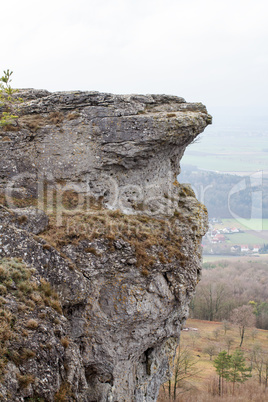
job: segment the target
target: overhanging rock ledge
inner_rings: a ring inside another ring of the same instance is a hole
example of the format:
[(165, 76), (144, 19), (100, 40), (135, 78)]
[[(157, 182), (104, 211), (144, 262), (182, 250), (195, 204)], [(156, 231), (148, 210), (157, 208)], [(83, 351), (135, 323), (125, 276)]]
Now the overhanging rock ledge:
[[(188, 307), (201, 273), (201, 239), (207, 229), (207, 215), (205, 207), (197, 201), (190, 187), (178, 183), (179, 163), (185, 149), (212, 120), (202, 103), (186, 103), (183, 98), (164, 95), (116, 95), (94, 92), (67, 92), (53, 93), (35, 90), (20, 90), (18, 96), (18, 121), (11, 126), (0, 129), (0, 197), (3, 205), (0, 209), (0, 256), (3, 271), (30, 270), (34, 291), (25, 292), (23, 301), (15, 283), (2, 289), (2, 308), (16, 318), (12, 326), (6, 321), (10, 334), (3, 342), (5, 355), (0, 373), (0, 399), (19, 401), (37, 397), (52, 402), (64, 394), (67, 401), (156, 401), (161, 384), (169, 378), (173, 359), (181, 328), (188, 314)], [(37, 290), (44, 288), (45, 279), (58, 294), (60, 307), (49, 299), (49, 294), (43, 297), (36, 295)], [(29, 328), (29, 319), (36, 322), (35, 328)], [(34, 353), (26, 358), (25, 350), (30, 350)]]

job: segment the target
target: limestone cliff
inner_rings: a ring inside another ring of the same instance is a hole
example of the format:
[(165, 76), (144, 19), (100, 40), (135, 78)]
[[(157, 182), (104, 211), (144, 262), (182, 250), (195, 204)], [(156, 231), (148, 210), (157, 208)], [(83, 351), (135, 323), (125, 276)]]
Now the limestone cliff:
[(168, 379), (181, 328), (188, 314), (188, 306), (201, 273), (201, 238), (207, 230), (207, 215), (204, 206), (198, 203), (191, 189), (178, 183), (179, 163), (186, 147), (212, 120), (201, 103), (187, 103), (180, 97), (161, 95), (115, 95), (92, 92), (49, 93), (45, 91), (23, 90), (17, 94), (16, 112), (19, 117), (15, 123), (0, 129), (0, 194), (2, 205), (0, 209), (0, 320), (5, 331), (0, 332), (1, 341), (0, 376), (0, 400), (89, 401), (156, 401), (160, 385)]

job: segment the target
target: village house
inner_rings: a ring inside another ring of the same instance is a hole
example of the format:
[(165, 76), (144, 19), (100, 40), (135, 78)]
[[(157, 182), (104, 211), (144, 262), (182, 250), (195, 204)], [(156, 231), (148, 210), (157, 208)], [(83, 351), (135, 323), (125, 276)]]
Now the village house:
[(241, 252), (241, 246), (237, 245), (235, 245), (231, 247), (231, 252), (237, 252), (235, 253)]
[(248, 245), (241, 245), (241, 252), (249, 252), (250, 249), (249, 249)]
[(235, 228), (231, 228), (231, 233), (239, 233), (240, 231), (238, 228), (234, 227)]
[(214, 236), (212, 240), (212, 243), (218, 243), (225, 242), (226, 239), (224, 235), (222, 234), (218, 234)]

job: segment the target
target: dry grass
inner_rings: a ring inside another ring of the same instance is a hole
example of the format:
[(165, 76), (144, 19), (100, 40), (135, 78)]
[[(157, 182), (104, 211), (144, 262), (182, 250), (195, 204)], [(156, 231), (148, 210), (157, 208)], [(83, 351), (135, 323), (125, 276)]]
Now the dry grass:
[[(3, 126), (0, 126), (0, 130), (4, 132), (14, 132), (19, 131), (19, 126), (16, 124), (7, 124)], [(8, 138), (7, 136), (6, 138)]]
[(71, 120), (73, 120), (79, 118), (80, 114), (79, 113), (74, 111), (75, 112), (69, 112), (66, 117), (66, 119), (70, 121)]
[(175, 401), (173, 398), (169, 399), (167, 390), (164, 392), (162, 388), (157, 401), (159, 402), (218, 402), (267, 402), (267, 392), (264, 387), (259, 386), (257, 382), (253, 380), (249, 380), (243, 384), (238, 384), (236, 387), (235, 393), (236, 394), (232, 395), (232, 387), (228, 384), (224, 383), (224, 394), (221, 398), (218, 394), (218, 378), (213, 376), (206, 382), (205, 387), (208, 389), (205, 391), (201, 391), (197, 389), (192, 388), (186, 392), (182, 390), (178, 390), (178, 396)]
[(6, 142), (8, 142), (12, 140), (7, 136), (5, 136), (1, 138), (1, 141)]
[(53, 124), (58, 125), (63, 122), (64, 118), (64, 114), (61, 112), (56, 112), (58, 111), (54, 112), (51, 112), (48, 116), (46, 115), (37, 114), (25, 115), (19, 118), (18, 122), (20, 127), (29, 129), (32, 133), (36, 133), (38, 129), (42, 128), (44, 126), (52, 123)]
[(39, 129), (46, 124), (47, 124), (47, 120), (41, 115), (37, 114), (38, 115), (26, 115), (22, 117), (19, 118), (19, 124), (23, 129), (24, 127), (28, 129), (32, 132), (34, 133)]
[(6, 198), (4, 193), (0, 192), (0, 203), (1, 205), (5, 205), (6, 207)]
[[(257, 372), (253, 370), (251, 379), (240, 385), (236, 384), (236, 389), (234, 397), (232, 394), (232, 385), (225, 382), (223, 399), (218, 396), (218, 378), (213, 363), (215, 355), (211, 361), (209, 356), (205, 351), (206, 346), (210, 343), (216, 344), (217, 355), (220, 350), (227, 350), (226, 341), (227, 336), (233, 340), (230, 350), (230, 355), (239, 346), (240, 340), (239, 331), (237, 327), (231, 326), (225, 335), (223, 323), (219, 322), (211, 322), (202, 320), (188, 319), (184, 327), (195, 328), (199, 331), (190, 330), (188, 331), (182, 331), (180, 344), (191, 351), (196, 361), (196, 367), (199, 372), (197, 376), (190, 378), (187, 384), (188, 391), (184, 388), (179, 388), (177, 401), (189, 402), (196, 401), (200, 402), (211, 401), (228, 401), (232, 402), (239, 401), (267, 401), (267, 396), (263, 387), (258, 384)], [(268, 331), (256, 329), (253, 336), (252, 330), (247, 331), (242, 349), (247, 359), (247, 365), (250, 365), (250, 353), (254, 345), (259, 344), (264, 350), (268, 350)], [(165, 394), (162, 388), (159, 397), (158, 402), (169, 401), (167, 390), (168, 388), (166, 384), (165, 389)]]
[(19, 217), (18, 215), (17, 220), (19, 224), (23, 224), (27, 222), (28, 219), (27, 216), (23, 215), (20, 216)]
[(61, 343), (62, 345), (65, 349), (68, 348), (69, 344), (70, 344), (70, 340), (66, 337), (62, 338), (61, 339)]
[(98, 251), (93, 247), (88, 247), (83, 250), (87, 253), (90, 253), (96, 256), (101, 256), (100, 252), (99, 254)]
[(59, 112), (58, 111), (50, 113), (49, 117), (49, 121), (56, 125), (62, 122), (63, 122), (64, 118), (64, 116), (62, 112)]
[(28, 374), (24, 375), (17, 374), (17, 379), (21, 388), (27, 388), (30, 384), (34, 382), (35, 380), (34, 376)]
[(167, 116), (169, 118), (176, 117), (176, 114), (174, 113), (167, 113), (166, 117)]
[(62, 383), (59, 389), (55, 395), (54, 397), (54, 401), (57, 402), (66, 402), (72, 400), (73, 396), (73, 393), (72, 393), (70, 384), (66, 382)]
[(0, 192), (0, 204), (6, 207), (9, 207), (10, 204), (16, 208), (23, 208), (31, 206), (37, 206), (37, 199), (30, 195), (23, 198), (15, 197), (10, 197), (6, 196), (3, 192)]
[(34, 319), (29, 319), (26, 324), (26, 328), (30, 329), (34, 330), (32, 329), (37, 329), (39, 325), (37, 321)]
[[(167, 221), (159, 219), (154, 219), (144, 215), (124, 215), (121, 211), (117, 210), (112, 211), (103, 208), (102, 201), (102, 197), (96, 199), (92, 197), (84, 198), (83, 203), (75, 212), (78, 204), (78, 194), (73, 191), (65, 191), (62, 196), (62, 203), (63, 209), (59, 211), (56, 204), (50, 205), (45, 204), (44, 207), (50, 218), (50, 223), (48, 229), (41, 235), (47, 242), (60, 251), (62, 247), (71, 244), (78, 245), (83, 239), (92, 242), (100, 238), (107, 241), (110, 251), (114, 251), (114, 244), (119, 238), (129, 242), (135, 252), (138, 267), (151, 267), (156, 263), (169, 263), (175, 260), (179, 260), (181, 265), (185, 264), (187, 258), (181, 248), (185, 245), (176, 217)], [(90, 244), (83, 250), (97, 256), (101, 256), (95, 248), (95, 246)], [(57, 218), (60, 214), (63, 217), (62, 222), (58, 225)]]
[[(117, 210), (113, 211), (102, 209), (100, 205), (95, 202), (88, 213), (82, 211), (64, 216), (61, 226), (57, 225), (57, 215), (50, 215), (50, 224), (46, 231), (42, 233), (42, 237), (46, 240), (47, 243), (60, 250), (64, 246), (70, 244), (78, 245), (80, 241), (85, 240), (92, 242), (97, 239), (101, 238), (105, 240), (112, 251), (113, 250), (115, 240), (122, 239), (131, 244), (135, 252), (138, 266), (147, 268), (151, 267), (157, 262), (170, 262), (174, 259), (178, 260), (183, 264), (187, 258), (181, 248), (185, 245), (175, 218), (169, 222), (140, 215), (125, 215), (121, 212)], [(94, 246), (89, 245), (84, 251), (100, 256)]]
[[(3, 297), (0, 297), (0, 381), (5, 371), (5, 367), (8, 361), (13, 361), (16, 365), (35, 356), (35, 352), (25, 348), (20, 348), (18, 351), (9, 349), (10, 342), (15, 341), (24, 337), (28, 337), (28, 333), (27, 329), (34, 330), (38, 328), (39, 324), (37, 320), (31, 316), (38, 307), (43, 308), (46, 304), (58, 312), (62, 313), (61, 307), (58, 296), (52, 288), (49, 283), (42, 279), (39, 283), (31, 278), (34, 270), (29, 269), (20, 259), (0, 259), (0, 274), (1, 292)], [(8, 301), (11, 297), (16, 303), (18, 310), (16, 314), (11, 312), (8, 307)], [(18, 316), (22, 314), (23, 319), (19, 320)], [(4, 297), (8, 295), (7, 299)]]

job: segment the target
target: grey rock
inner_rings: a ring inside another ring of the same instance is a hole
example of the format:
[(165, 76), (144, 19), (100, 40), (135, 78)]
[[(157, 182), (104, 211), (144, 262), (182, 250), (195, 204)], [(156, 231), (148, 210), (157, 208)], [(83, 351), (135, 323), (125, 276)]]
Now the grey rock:
[[(50, 305), (46, 308), (55, 321), (46, 318), (39, 324), (37, 335), (31, 334), (27, 342), (28, 347), (37, 349), (47, 335), (53, 352), (43, 353), (43, 361), (38, 354), (29, 362), (15, 364), (9, 361), (0, 389), (4, 401), (11, 394), (11, 400), (20, 401), (27, 397), (38, 397), (52, 402), (57, 393), (65, 389), (68, 401), (156, 401), (161, 384), (171, 376), (172, 362), (182, 326), (188, 314), (189, 304), (201, 275), (201, 239), (207, 229), (207, 215), (205, 207), (197, 201), (191, 188), (178, 183), (179, 163), (186, 147), (212, 120), (201, 103), (188, 104), (182, 97), (162, 95), (116, 95), (93, 92), (70, 92), (50, 93), (34, 90), (24, 90), (19, 93), (25, 102), (20, 104), (18, 125), (0, 132), (0, 192), (6, 205), (0, 208), (0, 260), (18, 258), (35, 271), (33, 278), (45, 278), (59, 295), (63, 314), (55, 312)], [(18, 372), (35, 375), (35, 381), (23, 390), (18, 385)], [(17, 312), (17, 303), (12, 295), (7, 295), (9, 309)], [(34, 200), (35, 208), (18, 208), (25, 200)], [(66, 350), (58, 340), (67, 336), (69, 343)], [(66, 205), (63, 196), (73, 194), (69, 201), (72, 205)], [(17, 289), (10, 285), (11, 292)], [(18, 313), (18, 321), (23, 319)]]
[(146, 213), (156, 215), (161, 212), (166, 216), (171, 207), (164, 195), (170, 193), (174, 181), (180, 170), (179, 163), (185, 149), (206, 126), (211, 123), (211, 117), (201, 103), (186, 103), (184, 99), (175, 96), (159, 95), (116, 95), (94, 92), (64, 92), (45, 95), (44, 91), (22, 91), (25, 101), (19, 105), (18, 131), (3, 132), (0, 141), (0, 191), (6, 191), (16, 198), (40, 195), (46, 184), (57, 190), (73, 189), (82, 194), (102, 199), (105, 206), (111, 209), (120, 209), (127, 213), (134, 213), (142, 202)]
[(7, 224), (7, 223), (11, 224), (16, 227), (23, 229), (34, 234), (38, 234), (42, 232), (47, 228), (49, 221), (48, 217), (44, 212), (33, 207), (23, 208), (14, 208), (11, 210), (4, 207), (0, 205), (0, 216), (1, 222)]

